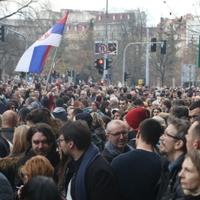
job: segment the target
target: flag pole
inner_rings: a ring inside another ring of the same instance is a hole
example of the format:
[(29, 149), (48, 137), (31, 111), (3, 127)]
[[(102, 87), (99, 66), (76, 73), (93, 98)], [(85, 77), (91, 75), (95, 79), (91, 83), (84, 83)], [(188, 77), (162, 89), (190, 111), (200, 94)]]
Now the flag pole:
[(57, 53), (57, 51), (58, 47), (57, 46), (54, 52), (52, 63), (47, 77), (46, 84), (46, 92), (47, 90), (49, 81), (52, 71), (55, 67), (55, 61)]

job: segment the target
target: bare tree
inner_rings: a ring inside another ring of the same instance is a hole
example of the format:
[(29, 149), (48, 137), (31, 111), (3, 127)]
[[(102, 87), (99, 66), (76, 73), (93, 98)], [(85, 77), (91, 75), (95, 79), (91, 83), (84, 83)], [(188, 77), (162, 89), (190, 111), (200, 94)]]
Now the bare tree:
[[(26, 9), (31, 7), (31, 5), (38, 2), (37, 0), (25, 0), (21, 1), (17, 0), (11, 2), (7, 0), (0, 0), (0, 13), (2, 16), (1, 18), (0, 16), (0, 21), (10, 17), (17, 14), (23, 14), (23, 11)], [(10, 4), (13, 7), (17, 7), (12, 11), (10, 11)]]
[[(161, 86), (168, 85), (169, 87), (172, 83), (172, 79), (176, 77), (176, 78), (180, 78), (180, 60), (177, 54), (180, 49), (181, 48), (177, 45), (180, 43), (180, 36), (177, 31), (180, 27), (176, 27), (173, 23), (168, 24), (168, 26), (162, 22), (161, 23), (159, 29), (157, 30), (158, 36), (157, 34), (158, 41), (162, 42), (162, 41), (166, 40), (167, 45), (166, 46), (166, 53), (164, 54), (161, 53), (161, 48), (162, 44), (157, 45), (157, 51), (155, 55), (151, 54), (151, 58), (150, 62), (151, 66), (151, 80), (154, 80), (154, 84), (153, 82), (150, 83), (155, 85), (157, 81), (157, 77), (158, 79), (159, 77)], [(164, 29), (163, 26), (167, 26), (167, 29)]]
[[(120, 39), (119, 40), (119, 53), (116, 65), (118, 66), (117, 71), (114, 73), (117, 73), (117, 78), (114, 80), (121, 80), (122, 66), (121, 68), (122, 64), (123, 51), (126, 45), (131, 42), (141, 42), (145, 40), (146, 36), (146, 16), (145, 12), (139, 10), (135, 10), (133, 11), (128, 13), (129, 17), (129, 20), (125, 20), (121, 22), (121, 30), (119, 30)], [(131, 74), (129, 75), (131, 76), (129, 81), (133, 81), (135, 82), (139, 79), (144, 78), (145, 52), (145, 46), (141, 44), (139, 45), (134, 45), (129, 47), (126, 54), (126, 71)]]
[[(0, 59), (1, 57), (0, 64), (0, 68), (3, 73), (8, 73), (6, 74), (12, 75), (14, 71), (16, 65), (19, 59), (22, 55), (26, 48), (27, 48), (34, 42), (51, 27), (54, 22), (55, 24), (55, 18), (56, 20), (61, 16), (55, 15), (53, 15), (49, 10), (50, 6), (49, 4), (43, 5), (45, 4), (41, 4), (40, 9), (44, 8), (47, 9), (42, 11), (38, 9), (33, 7), (29, 7), (28, 10), (24, 10), (23, 17), (22, 19), (10, 19), (6, 18), (1, 22), (4, 24), (5, 30), (5, 40), (4, 42), (0, 41)], [(53, 57), (49, 57), (49, 61), (46, 63), (50, 62), (51, 64), (51, 58)], [(46, 15), (42, 14), (40, 13), (45, 13)]]

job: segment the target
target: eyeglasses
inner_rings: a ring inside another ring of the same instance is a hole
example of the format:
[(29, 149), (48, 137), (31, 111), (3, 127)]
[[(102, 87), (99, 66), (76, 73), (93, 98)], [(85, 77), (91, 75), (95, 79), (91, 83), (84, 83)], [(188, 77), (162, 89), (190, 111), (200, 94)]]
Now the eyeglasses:
[(115, 136), (116, 136), (116, 137), (121, 135), (126, 136), (128, 135), (128, 132), (126, 131), (122, 131), (114, 133), (109, 133), (110, 135)]
[(165, 132), (164, 135), (172, 138), (176, 140), (181, 140), (183, 139), (177, 136), (174, 136), (170, 134)]

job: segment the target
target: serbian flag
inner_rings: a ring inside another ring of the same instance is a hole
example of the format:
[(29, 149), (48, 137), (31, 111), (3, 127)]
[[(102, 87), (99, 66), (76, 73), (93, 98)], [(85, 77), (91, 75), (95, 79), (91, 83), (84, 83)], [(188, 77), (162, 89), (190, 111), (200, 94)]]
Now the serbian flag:
[(26, 50), (20, 59), (16, 67), (15, 71), (20, 72), (42, 73), (43, 68), (49, 52), (52, 46), (57, 47), (60, 45), (61, 40), (63, 33), (65, 25), (68, 15), (67, 11), (64, 16), (61, 19), (57, 21), (55, 25), (51, 28), (44, 34), (34, 43)]

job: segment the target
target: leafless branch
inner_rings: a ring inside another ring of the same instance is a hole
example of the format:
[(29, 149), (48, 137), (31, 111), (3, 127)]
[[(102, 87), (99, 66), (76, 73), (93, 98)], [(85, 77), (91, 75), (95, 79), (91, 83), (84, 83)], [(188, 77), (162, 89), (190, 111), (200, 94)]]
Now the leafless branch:
[[(8, 18), (18, 13), (19, 13), (24, 9), (28, 7), (30, 7), (28, 6), (34, 2), (34, 0), (31, 0), (29, 1), (25, 4), (19, 8), (15, 11), (11, 13), (0, 18), (0, 21), (4, 19)], [(0, 1), (4, 1), (5, 0), (0, 0)]]

